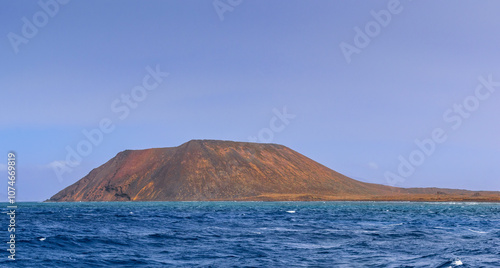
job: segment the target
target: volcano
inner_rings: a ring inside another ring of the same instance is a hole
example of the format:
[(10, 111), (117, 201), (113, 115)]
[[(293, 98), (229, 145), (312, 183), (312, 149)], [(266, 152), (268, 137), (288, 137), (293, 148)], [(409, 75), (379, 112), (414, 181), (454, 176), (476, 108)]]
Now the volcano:
[(119, 153), (113, 158), (99, 167), (92, 170), (88, 175), (51, 197), (48, 201), (56, 202), (93, 201), (278, 201), (360, 200), (385, 201), (500, 201), (500, 192), (459, 190), (432, 188), (401, 188), (363, 182), (349, 178), (301, 154), (282, 145), (210, 140), (192, 140), (177, 147), (147, 149), (143, 150), (126, 150)]

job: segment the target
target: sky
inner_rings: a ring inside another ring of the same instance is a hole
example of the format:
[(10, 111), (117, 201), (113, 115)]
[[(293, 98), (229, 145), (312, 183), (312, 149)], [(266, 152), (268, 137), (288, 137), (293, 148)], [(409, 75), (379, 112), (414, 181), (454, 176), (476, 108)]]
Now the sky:
[[(16, 1), (11, 0), (0, 3), (0, 172), (7, 172), (8, 152), (16, 154), (16, 195), (18, 201), (43, 201), (75, 182), (123, 150), (177, 146), (192, 139), (211, 139), (282, 144), (334, 170), (361, 181), (404, 187), (437, 187), (476, 190), (500, 190), (500, 70), (499, 1), (296, 1), (230, 0), (184, 1), (70, 1), (66, 0)], [(0, 191), (0, 200), (7, 200), (7, 190)]]

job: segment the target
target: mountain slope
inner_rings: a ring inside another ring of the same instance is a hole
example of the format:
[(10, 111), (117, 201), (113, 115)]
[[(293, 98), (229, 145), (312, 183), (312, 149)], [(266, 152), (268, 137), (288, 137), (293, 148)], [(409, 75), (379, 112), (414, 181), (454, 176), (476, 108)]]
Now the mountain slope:
[(48, 201), (180, 201), (203, 200), (420, 200), (424, 201), (455, 200), (500, 201), (500, 194), (496, 192), (477, 192), (431, 188), (405, 189), (361, 182), (344, 176), (282, 145), (206, 140), (192, 140), (177, 147), (140, 150), (127, 150), (119, 153), (105, 164), (93, 170), (85, 177), (51, 197)]

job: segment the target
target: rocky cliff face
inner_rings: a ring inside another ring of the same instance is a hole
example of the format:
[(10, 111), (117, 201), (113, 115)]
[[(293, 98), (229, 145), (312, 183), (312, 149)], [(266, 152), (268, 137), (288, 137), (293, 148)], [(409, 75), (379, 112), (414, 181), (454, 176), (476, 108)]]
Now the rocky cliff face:
[(366, 183), (351, 179), (324, 166), (282, 145), (206, 140), (192, 140), (177, 147), (140, 150), (127, 150), (119, 153), (105, 164), (93, 170), (85, 177), (53, 196), (49, 201), (180, 201), (203, 200), (470, 200), (485, 200), (500, 199), (500, 194), (493, 192), (476, 192), (430, 188), (420, 189), (406, 189)]

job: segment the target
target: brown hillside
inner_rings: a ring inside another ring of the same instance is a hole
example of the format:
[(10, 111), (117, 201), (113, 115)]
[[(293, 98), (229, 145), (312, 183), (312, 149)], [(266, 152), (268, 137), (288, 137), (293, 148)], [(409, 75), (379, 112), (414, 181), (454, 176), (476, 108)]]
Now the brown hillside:
[(178, 201), (205, 200), (397, 200), (430, 201), (500, 201), (500, 192), (478, 192), (432, 188), (416, 188), (408, 189), (361, 182), (347, 177), (328, 168), (282, 145), (208, 140), (193, 140), (176, 147), (139, 150), (127, 150), (119, 153), (105, 164), (93, 170), (85, 177), (51, 197), (49, 201)]

